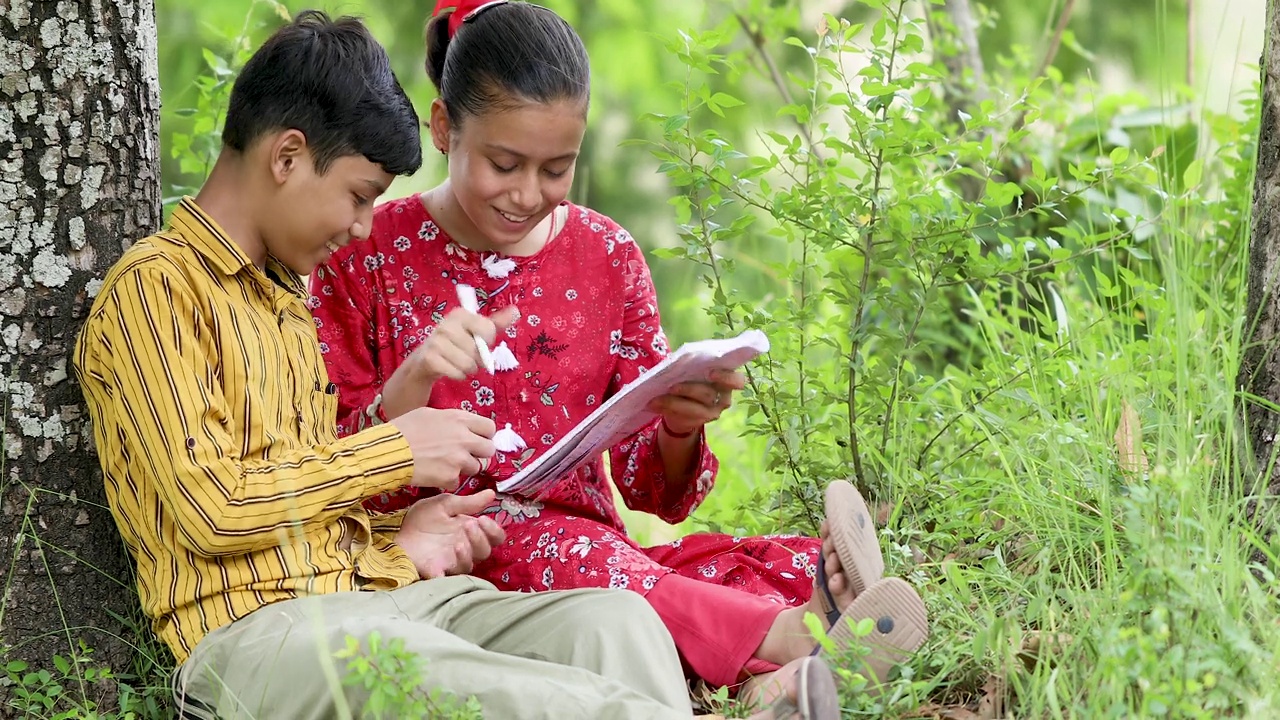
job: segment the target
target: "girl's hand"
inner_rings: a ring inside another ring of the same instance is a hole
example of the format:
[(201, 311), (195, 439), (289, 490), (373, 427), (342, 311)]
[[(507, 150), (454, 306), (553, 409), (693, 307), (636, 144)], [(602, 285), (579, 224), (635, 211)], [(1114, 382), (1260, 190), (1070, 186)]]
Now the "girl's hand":
[(409, 355), (383, 386), (383, 410), (388, 418), (394, 418), (415, 408), (425, 406), (430, 398), (431, 389), (435, 382), (443, 378), (461, 381), (474, 374), (480, 368), (480, 356), (473, 337), (477, 336), (490, 347), (498, 333), (506, 328), (518, 318), (519, 312), (515, 306), (510, 306), (490, 316), (482, 316), (456, 307), (437, 325), (429, 338)]
[(650, 410), (661, 415), (669, 434), (683, 436), (699, 430), (706, 424), (719, 418), (723, 412), (731, 406), (733, 392), (744, 389), (746, 382), (745, 375), (739, 371), (713, 370), (705, 381), (683, 383), (672, 388), (671, 392), (654, 400), (649, 406)]
[(442, 378), (460, 381), (476, 373), (480, 366), (480, 354), (472, 336), (478, 336), (487, 346), (491, 346), (498, 333), (515, 321), (519, 313), (514, 306), (510, 306), (488, 317), (469, 312), (461, 308), (454, 309), (437, 325), (429, 338), (406, 359), (405, 364), (416, 364), (419, 374), (426, 382), (433, 383)]

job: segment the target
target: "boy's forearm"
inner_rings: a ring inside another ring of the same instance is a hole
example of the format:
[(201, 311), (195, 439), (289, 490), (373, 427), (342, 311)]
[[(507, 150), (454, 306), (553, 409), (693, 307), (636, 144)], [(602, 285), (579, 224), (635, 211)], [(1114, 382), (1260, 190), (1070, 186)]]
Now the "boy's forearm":
[[(247, 553), (287, 542), (289, 534), (307, 526), (329, 522), (368, 497), (405, 486), (412, 475), (413, 460), (406, 441), (393, 426), (388, 425), (350, 436), (330, 445), (295, 452), (270, 462), (234, 462), (210, 458), (201, 462), (174, 464), (171, 483), (161, 483), (160, 492), (182, 535), (180, 541), (192, 551), (207, 556)], [(204, 454), (197, 447), (196, 458)]]

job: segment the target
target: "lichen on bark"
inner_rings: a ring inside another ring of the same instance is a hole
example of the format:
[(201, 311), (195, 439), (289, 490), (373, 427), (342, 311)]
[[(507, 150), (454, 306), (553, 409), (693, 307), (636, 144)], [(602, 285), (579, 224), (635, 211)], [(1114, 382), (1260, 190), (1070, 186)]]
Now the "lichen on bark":
[[(95, 647), (97, 660), (121, 671), (129, 658), (125, 645), (111, 637), (124, 631), (107, 610), (126, 616), (135, 611), (128, 561), (103, 498), (102, 484), (82, 397), (68, 369), (76, 335), (105, 272), (130, 242), (155, 230), (160, 224), (156, 35), (153, 0), (0, 1), (0, 407), (5, 415), (0, 480), (0, 567), (6, 568), (0, 607), (0, 643), (11, 653), (48, 666), (50, 654), (71, 652), (80, 639)], [(64, 628), (98, 628), (107, 632), (68, 631)]]

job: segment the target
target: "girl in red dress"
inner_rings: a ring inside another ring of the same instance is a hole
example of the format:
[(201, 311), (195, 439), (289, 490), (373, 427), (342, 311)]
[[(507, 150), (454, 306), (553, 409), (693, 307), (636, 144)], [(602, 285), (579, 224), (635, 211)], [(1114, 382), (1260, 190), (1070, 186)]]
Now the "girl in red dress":
[[(496, 455), (480, 474), (461, 480), (462, 495), (494, 487), (549, 448), (604, 401), (669, 354), (651, 276), (640, 248), (626, 230), (594, 210), (566, 202), (586, 124), (590, 77), (586, 54), (577, 33), (550, 10), (526, 3), (444, 2), (427, 28), (427, 70), (441, 94), (431, 105), (429, 126), (433, 144), (448, 160), (449, 178), (433, 190), (378, 206), (369, 239), (340, 250), (312, 275), (312, 309), (331, 378), (340, 388), (339, 432), (348, 434), (421, 406), (462, 409), (494, 419)], [(535, 591), (589, 587), (623, 588), (644, 594), (663, 617), (690, 672), (710, 685), (770, 687), (771, 672), (814, 651), (815, 643), (802, 621), (807, 610), (824, 618), (841, 644), (852, 643), (846, 619), (875, 618), (870, 672), (878, 676), (919, 646), (927, 631), (923, 605), (909, 583), (881, 578), (883, 563), (868, 508), (849, 483), (829, 486), (823, 539), (781, 535), (751, 538), (701, 534), (644, 549), (628, 537), (614, 504), (610, 481), (628, 506), (675, 524), (688, 517), (713, 487), (718, 466), (703, 429), (726, 409), (745, 378), (729, 371), (679, 387), (651, 407), (660, 417), (610, 450), (607, 465), (598, 457), (535, 498), (502, 494), (488, 512), (505, 527), (509, 539), (474, 573), (503, 589)], [(422, 496), (408, 489), (368, 501), (378, 511), (396, 511)], [(493, 374), (481, 369), (472, 334), (492, 336)], [(457, 284), (475, 287), (482, 307), (479, 317), (458, 307)]]

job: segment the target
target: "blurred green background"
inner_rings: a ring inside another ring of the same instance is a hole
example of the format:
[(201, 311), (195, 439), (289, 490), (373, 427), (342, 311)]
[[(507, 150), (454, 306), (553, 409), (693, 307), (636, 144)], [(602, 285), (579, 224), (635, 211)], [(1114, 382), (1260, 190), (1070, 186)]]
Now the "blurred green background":
[[(630, 229), (646, 249), (675, 244), (676, 234), (666, 181), (656, 170), (657, 163), (644, 148), (620, 146), (628, 138), (658, 136), (658, 128), (641, 120), (644, 113), (676, 111), (679, 91), (669, 83), (684, 76), (683, 66), (665, 49), (664, 40), (680, 32), (714, 28), (737, 29), (733, 14), (767, 5), (796, 27), (813, 28), (824, 11), (855, 20), (867, 12), (859, 3), (828, 0), (589, 0), (542, 0), (573, 24), (587, 44), (593, 68), (593, 101), (589, 129), (572, 199), (608, 214)], [(1185, 0), (1075, 0), (1070, 25), (1054, 63), (1067, 77), (1091, 77), (1107, 92), (1132, 89), (1150, 93), (1188, 83), (1191, 94), (1212, 109), (1223, 110), (1253, 78), (1239, 76), (1240, 61), (1255, 63), (1260, 49), (1264, 0), (1197, 0), (1191, 13)], [(276, 3), (262, 0), (157, 0), (162, 98), (162, 148), (181, 148), (174, 134), (202, 135), (196, 123), (214, 123), (216, 108), (198, 108), (197, 78), (210, 76), (211, 66), (254, 46), (282, 20)], [(422, 114), (435, 94), (423, 70), (422, 29), (435, 3), (424, 0), (285, 0), (277, 4), (291, 12), (318, 6), (332, 13), (361, 15), (388, 49), (397, 74)], [(988, 72), (1000, 76), (1004, 68), (1036, 63), (1043, 55), (1061, 11), (1071, 0), (974, 0), (980, 43)], [(676, 342), (694, 339), (704, 326), (691, 265), (651, 257), (668, 330)], [(728, 137), (747, 138), (776, 122), (776, 109), (781, 103), (755, 60), (722, 80), (733, 96), (760, 99), (720, 120), (716, 127)], [(163, 170), (167, 202), (200, 184), (205, 167), (180, 149), (186, 165), (166, 151)], [(415, 177), (399, 179), (387, 197), (397, 197), (430, 187), (440, 179), (445, 166), (429, 155)], [(780, 70), (804, 73), (808, 61), (802, 50), (782, 43), (784, 30), (767, 40)], [(730, 43), (745, 49), (749, 43), (740, 31)], [(1188, 78), (1188, 56), (1194, 57), (1194, 75)], [(769, 292), (764, 286), (743, 291)]]
[[(628, 227), (647, 251), (678, 245), (676, 217), (667, 200), (674, 194), (647, 149), (624, 144), (628, 139), (661, 137), (660, 127), (643, 119), (646, 113), (678, 113), (686, 67), (667, 48), (666, 41), (681, 32), (724, 31), (725, 53), (736, 54), (731, 70), (716, 79), (719, 88), (748, 102), (716, 121), (715, 128), (739, 147), (749, 146), (764, 131), (787, 121), (776, 116), (782, 101), (763, 60), (737, 22), (736, 15), (776, 18), (778, 27), (762, 29), (766, 50), (782, 75), (811, 73), (806, 52), (783, 41), (794, 27), (811, 37), (824, 12), (857, 21), (871, 14), (862, 3), (833, 0), (592, 0), (541, 0), (572, 23), (585, 40), (592, 61), (593, 89), (589, 129), (571, 199), (606, 213)], [(1256, 62), (1261, 49), (1265, 0), (972, 0), (982, 55), (994, 92), (1007, 91), (1045, 56), (1059, 17), (1069, 7), (1071, 20), (1052, 65), (1068, 79), (1094, 80), (1100, 94), (1140, 93), (1170, 106), (1190, 102), (1191, 112), (1232, 110), (1256, 78)], [(363, 17), (388, 50), (396, 72), (422, 115), (435, 95), (423, 69), (423, 28), (435, 2), (396, 0), (157, 0), (166, 204), (199, 185), (217, 148), (212, 146), (225, 97), (213, 84), (233, 77), (235, 65), (290, 13), (313, 7)], [(693, 264), (648, 253), (661, 300), (664, 323), (674, 344), (705, 337), (714, 327), (703, 312), (708, 296)], [(744, 242), (723, 248), (742, 266), (759, 270), (737, 276), (735, 290), (746, 298), (764, 300), (779, 290), (781, 281), (759, 262), (768, 250)], [(429, 188), (440, 180), (445, 166), (431, 153), (416, 176), (398, 179), (385, 200)], [(641, 542), (666, 539), (679, 532), (656, 520), (627, 513), (627, 523)], [(739, 418), (716, 424), (717, 445), (727, 452), (743, 426)], [(749, 484), (762, 472), (754, 460), (734, 469)], [(909, 0), (907, 9), (922, 15), (929, 1)]]

